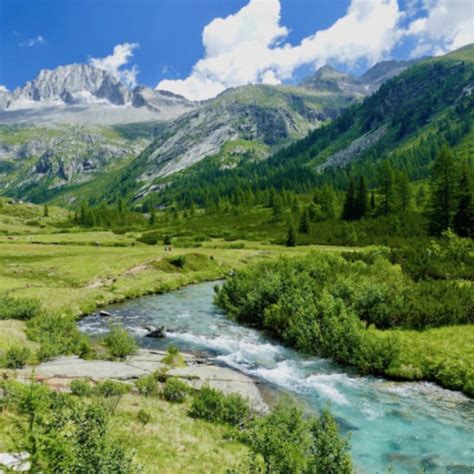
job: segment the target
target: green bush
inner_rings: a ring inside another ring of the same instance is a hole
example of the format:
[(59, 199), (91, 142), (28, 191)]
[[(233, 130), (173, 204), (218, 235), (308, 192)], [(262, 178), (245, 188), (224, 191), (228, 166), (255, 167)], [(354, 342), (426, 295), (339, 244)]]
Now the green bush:
[(156, 245), (161, 238), (161, 234), (155, 231), (151, 231), (149, 232), (144, 232), (138, 239), (137, 237), (137, 241), (144, 243), (148, 245)]
[(144, 409), (140, 409), (137, 415), (138, 421), (144, 425), (146, 425), (151, 422), (152, 417), (150, 413), (146, 410)]
[(34, 299), (16, 298), (8, 296), (0, 296), (0, 319), (8, 319), (29, 320), (40, 313), (40, 302)]
[(178, 348), (172, 344), (167, 347), (167, 352), (165, 356), (161, 361), (162, 363), (172, 367), (183, 367), (187, 365), (184, 358), (179, 352)]
[(19, 346), (9, 348), (4, 355), (0, 359), (0, 363), (2, 367), (9, 369), (16, 369), (24, 367), (27, 363), (31, 355), (31, 351), (27, 347)]
[(189, 413), (191, 417), (204, 419), (208, 421), (229, 424), (234, 426), (244, 424), (250, 417), (250, 406), (247, 400), (236, 394), (225, 395), (221, 392), (215, 389), (208, 387), (204, 387), (194, 395), (191, 407)]
[(88, 337), (80, 332), (78, 328), (76, 319), (70, 314), (45, 313), (37, 315), (28, 321), (26, 331), (29, 338), (41, 344), (40, 350), (37, 357), (42, 361), (63, 354), (69, 354), (74, 353), (82, 356), (91, 351), (91, 345)]
[(157, 380), (155, 374), (149, 374), (151, 375), (146, 375), (139, 378), (135, 381), (135, 385), (138, 389), (139, 393), (145, 396), (151, 396), (157, 393)]
[(121, 396), (127, 393), (131, 390), (131, 386), (125, 383), (115, 381), (111, 380), (106, 380), (97, 384), (95, 388), (95, 392), (99, 395), (107, 398), (110, 397)]
[(170, 264), (176, 267), (181, 269), (184, 268), (184, 267), (186, 263), (186, 258), (184, 255), (170, 257), (167, 259)]
[(103, 341), (104, 346), (108, 349), (110, 356), (115, 359), (124, 359), (135, 352), (137, 348), (136, 340), (123, 328), (117, 325), (112, 325), (109, 332)]
[(72, 394), (81, 397), (91, 396), (93, 392), (93, 388), (88, 380), (82, 379), (76, 379), (71, 382), (69, 386), (70, 389)]
[(288, 400), (283, 400), (267, 415), (254, 420), (247, 431), (243, 435), (243, 439), (254, 452), (261, 454), (265, 462), (267, 472), (282, 474), (287, 473), (300, 473), (307, 472), (308, 462), (308, 456), (311, 446), (311, 434), (308, 423), (304, 418), (301, 409)]
[(185, 382), (174, 377), (169, 377), (165, 382), (163, 388), (162, 394), (164, 399), (171, 402), (175, 402), (179, 403), (184, 402), (189, 392), (189, 386)]
[(29, 453), (30, 472), (58, 473), (63, 472), (73, 473), (110, 474), (114, 473), (131, 474), (137, 472), (130, 455), (119, 440), (112, 435), (109, 424), (110, 416), (104, 404), (93, 400), (84, 401), (79, 398), (52, 391), (40, 384), (34, 382), (27, 385), (16, 382), (5, 382), (3, 386), (5, 397), (4, 401), (18, 418), (13, 443)]

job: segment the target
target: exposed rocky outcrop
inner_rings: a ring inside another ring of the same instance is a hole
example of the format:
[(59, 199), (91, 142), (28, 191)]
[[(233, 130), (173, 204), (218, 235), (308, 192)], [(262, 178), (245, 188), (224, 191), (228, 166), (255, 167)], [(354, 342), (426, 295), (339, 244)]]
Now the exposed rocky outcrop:
[(320, 172), (330, 168), (340, 168), (344, 167), (357, 158), (363, 152), (378, 142), (383, 136), (387, 128), (386, 126), (383, 126), (373, 131), (368, 132), (353, 141), (345, 148), (333, 154), (323, 163), (316, 169)]
[(130, 382), (144, 375), (148, 375), (158, 370), (165, 370), (168, 375), (180, 378), (194, 388), (198, 389), (205, 385), (218, 389), (225, 393), (237, 393), (248, 399), (256, 411), (264, 412), (268, 408), (261, 395), (256, 382), (244, 374), (228, 368), (213, 365), (209, 362), (205, 362), (190, 354), (182, 354), (188, 366), (180, 368), (171, 368), (161, 362), (166, 353), (161, 351), (141, 350), (124, 361), (84, 360), (74, 356), (63, 356), (34, 367), (29, 367), (18, 371), (17, 375), (20, 380), (29, 381), (33, 373), (37, 380), (41, 380), (51, 387), (61, 390), (67, 390), (70, 382), (75, 379), (89, 379), (94, 382), (109, 379), (126, 382)]

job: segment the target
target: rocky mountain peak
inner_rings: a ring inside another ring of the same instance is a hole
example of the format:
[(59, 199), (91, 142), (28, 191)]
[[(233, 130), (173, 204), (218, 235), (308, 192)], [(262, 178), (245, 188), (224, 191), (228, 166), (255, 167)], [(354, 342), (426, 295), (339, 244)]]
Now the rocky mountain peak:
[(311, 76), (303, 80), (299, 86), (316, 91), (338, 93), (357, 96), (358, 95), (364, 94), (364, 87), (358, 79), (350, 75), (337, 70), (328, 64), (319, 69)]

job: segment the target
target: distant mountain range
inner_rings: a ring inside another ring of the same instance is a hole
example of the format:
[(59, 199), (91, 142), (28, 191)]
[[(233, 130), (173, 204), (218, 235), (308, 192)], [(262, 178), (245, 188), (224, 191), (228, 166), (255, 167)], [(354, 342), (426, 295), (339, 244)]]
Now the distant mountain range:
[(141, 86), (130, 89), (106, 71), (89, 65), (75, 64), (41, 71), (36, 78), (11, 92), (0, 92), (0, 192), (38, 201), (58, 198), (72, 202), (85, 185), (95, 193), (94, 179), (103, 182), (108, 172), (120, 170), (123, 166), (132, 167), (141, 186), (140, 196), (154, 188), (155, 181), (171, 175), (217, 153), (228, 144), (245, 142), (245, 146), (236, 146), (233, 154), (246, 157), (249, 145), (259, 147), (258, 158), (264, 158), (278, 148), (306, 135), (310, 131), (337, 117), (344, 108), (361, 100), (378, 89), (383, 82), (409, 67), (413, 62), (387, 61), (376, 65), (359, 78), (340, 72), (329, 66), (323, 67), (297, 85), (248, 85), (227, 90), (214, 99), (201, 102), (193, 102), (167, 91), (160, 91)]

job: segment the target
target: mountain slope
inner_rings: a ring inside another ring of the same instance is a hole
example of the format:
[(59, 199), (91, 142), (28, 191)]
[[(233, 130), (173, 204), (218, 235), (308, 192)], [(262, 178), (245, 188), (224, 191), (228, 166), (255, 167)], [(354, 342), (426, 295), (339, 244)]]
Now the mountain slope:
[(330, 124), (312, 132), (305, 138), (281, 150), (263, 162), (242, 164), (234, 169), (224, 169), (211, 158), (182, 172), (172, 185), (159, 190), (158, 201), (164, 203), (176, 200), (183, 203), (193, 201), (200, 203), (214, 195), (231, 195), (238, 189), (263, 189), (271, 187), (292, 189), (303, 192), (325, 182), (330, 182), (340, 188), (345, 188), (349, 174), (365, 175), (370, 185), (377, 185), (378, 161), (389, 159), (394, 167), (405, 170), (411, 179), (419, 179), (429, 175), (431, 163), (443, 143), (449, 143), (460, 156), (472, 156), (474, 136), (474, 46), (470, 45), (446, 56), (422, 61), (387, 82), (361, 104), (351, 107)]
[[(241, 155), (249, 159), (260, 159), (294, 140), (302, 137), (308, 132), (337, 117), (344, 108), (357, 101), (357, 97), (328, 91), (314, 91), (299, 87), (283, 86), (249, 85), (227, 90), (216, 98), (206, 102), (198, 109), (180, 117), (166, 128), (147, 149), (128, 166), (119, 180), (121, 184), (111, 183), (109, 194), (119, 186), (124, 194), (134, 190), (136, 197), (142, 196), (172, 180), (176, 173), (220, 152), (222, 148), (228, 144), (245, 142), (245, 146), (234, 148), (233, 154), (238, 155), (241, 149)], [(248, 151), (256, 147), (260, 151), (254, 155)], [(226, 167), (228, 163), (221, 162), (220, 165)]]

